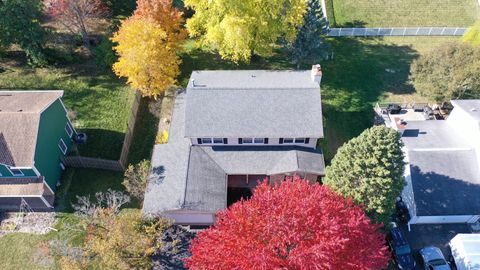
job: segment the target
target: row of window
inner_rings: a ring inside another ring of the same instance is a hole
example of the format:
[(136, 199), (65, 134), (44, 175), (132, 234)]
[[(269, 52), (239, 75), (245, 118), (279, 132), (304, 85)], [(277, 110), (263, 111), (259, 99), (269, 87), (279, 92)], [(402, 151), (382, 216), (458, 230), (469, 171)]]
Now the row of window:
[[(60, 140), (58, 144), (58, 146), (63, 154), (65, 155), (68, 149), (63, 139), (61, 137)], [(69, 122), (68, 121), (65, 127), (65, 130), (70, 139), (71, 138), (72, 138), (74, 131), (73, 133), (73, 129)]]
[[(198, 144), (228, 144), (228, 139), (226, 138), (198, 138)], [(268, 144), (268, 138), (255, 138), (251, 137), (253, 138), (239, 138), (238, 141), (239, 144)], [(309, 138), (280, 138), (279, 140), (279, 144), (308, 144), (309, 142)]]

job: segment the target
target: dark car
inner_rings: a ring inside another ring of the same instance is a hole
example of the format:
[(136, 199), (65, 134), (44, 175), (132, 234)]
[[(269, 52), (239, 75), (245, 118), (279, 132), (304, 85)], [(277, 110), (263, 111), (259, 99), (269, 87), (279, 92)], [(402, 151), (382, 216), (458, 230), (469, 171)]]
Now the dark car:
[(406, 239), (401, 232), (396, 223), (392, 222), (392, 227), (387, 235), (387, 240), (390, 248), (392, 252), (392, 255), (399, 269), (406, 270), (410, 270), (414, 269), (416, 265), (411, 248)]

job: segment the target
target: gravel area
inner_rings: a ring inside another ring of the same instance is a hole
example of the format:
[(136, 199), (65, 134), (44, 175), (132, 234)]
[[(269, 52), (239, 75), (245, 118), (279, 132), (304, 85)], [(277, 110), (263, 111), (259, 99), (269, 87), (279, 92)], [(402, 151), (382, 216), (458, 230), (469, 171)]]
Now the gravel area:
[(45, 234), (52, 230), (55, 222), (55, 212), (30, 213), (24, 214), (16, 212), (0, 212), (0, 235), (19, 232), (27, 233), (40, 234)]

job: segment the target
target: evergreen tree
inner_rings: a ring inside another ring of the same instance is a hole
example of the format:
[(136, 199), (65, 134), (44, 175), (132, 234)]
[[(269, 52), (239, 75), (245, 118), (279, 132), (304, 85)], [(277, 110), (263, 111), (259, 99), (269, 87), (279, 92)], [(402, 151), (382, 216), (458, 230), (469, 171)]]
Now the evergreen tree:
[(382, 126), (375, 126), (365, 131), (357, 137), (344, 144), (338, 151), (331, 164), (326, 170), (326, 176), (323, 183), (346, 197), (352, 198), (355, 203), (363, 205), (366, 212), (372, 219), (378, 222), (387, 222), (394, 211), (395, 199), (400, 195), (405, 183), (403, 176), (405, 164), (403, 160), (404, 156), (401, 149), (403, 144), (400, 139), (400, 134), (393, 129)]
[(322, 36), (326, 35), (329, 31), (329, 24), (323, 14), (322, 8), (319, 0), (309, 0), (307, 11), (304, 17), (304, 24), (297, 29), (297, 35), (295, 41), (288, 46), (293, 61), (299, 69), (304, 59), (312, 55), (317, 50), (319, 50), (325, 47)]

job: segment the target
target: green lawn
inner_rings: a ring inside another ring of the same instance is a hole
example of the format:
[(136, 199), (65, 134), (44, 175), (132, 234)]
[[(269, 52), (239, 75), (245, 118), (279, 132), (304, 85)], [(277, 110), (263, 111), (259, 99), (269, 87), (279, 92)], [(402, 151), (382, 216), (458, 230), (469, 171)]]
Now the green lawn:
[(42, 245), (47, 242), (50, 237), (49, 235), (37, 235), (22, 233), (16, 233), (0, 237), (0, 268), (3, 270), (10, 270), (37, 269), (41, 270), (46, 269), (51, 269), (49, 262), (44, 259), (42, 252)]
[[(356, 136), (372, 125), (373, 116), (372, 107), (377, 101), (408, 102), (417, 101), (428, 101), (423, 97), (418, 95), (408, 81), (410, 64), (417, 56), (442, 44), (452, 42), (455, 38), (445, 37), (390, 37), (386, 38), (332, 38), (328, 40), (335, 54), (334, 60), (319, 61), (322, 65), (323, 74), (322, 85), (322, 92), (324, 119), (325, 138), (320, 144), (328, 161), (332, 158), (338, 147), (351, 138)], [(309, 68), (306, 64), (304, 68)]]
[(59, 89), (65, 91), (63, 100), (68, 110), (73, 112), (74, 124), (78, 132), (86, 132), (88, 136), (88, 143), (79, 147), (81, 155), (111, 159), (119, 158), (132, 102), (134, 93), (124, 83), (109, 72), (98, 70), (93, 66), (73, 66), (68, 69), (50, 67), (42, 69), (31, 69), (23, 66), (21, 67), (10, 67), (0, 74), (0, 89), (12, 89), (45, 90)]
[(332, 25), (338, 26), (375, 27), (397, 27), (420, 26), (449, 26), (458, 27), (471, 25), (479, 16), (480, 9), (477, 0), (372, 0), (326, 0), (328, 18)]

